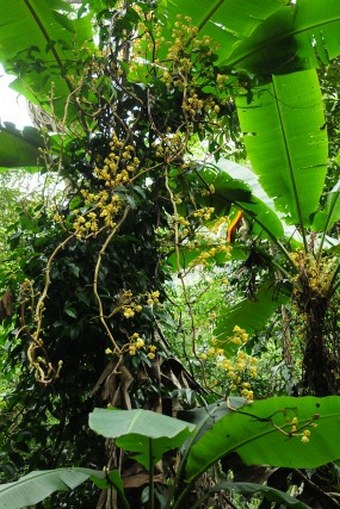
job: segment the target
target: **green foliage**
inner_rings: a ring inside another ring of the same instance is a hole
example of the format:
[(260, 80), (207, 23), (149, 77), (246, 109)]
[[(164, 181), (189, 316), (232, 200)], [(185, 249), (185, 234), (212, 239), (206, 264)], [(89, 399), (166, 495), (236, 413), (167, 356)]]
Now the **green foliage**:
[(77, 61), (80, 57), (82, 45), (92, 48), (92, 32), (89, 18), (72, 19), (65, 13), (70, 12), (71, 8), (68, 3), (60, 0), (54, 0), (47, 4), (42, 0), (29, 0), (24, 2), (20, 0), (14, 0), (9, 11), (5, 2), (0, 2), (0, 7), (3, 14), (3, 24), (4, 28), (1, 34), (0, 53), (0, 59), (7, 72), (21, 76), (11, 86), (34, 103), (42, 105), (47, 111), (52, 111), (60, 119), (69, 112), (65, 110), (65, 104), (73, 89), (71, 74), (77, 67)]
[(92, 480), (96, 479), (100, 480), (105, 478), (105, 473), (83, 468), (70, 468), (68, 469), (59, 469), (52, 471), (47, 471), (33, 472), (21, 478), (19, 481), (0, 486), (0, 501), (4, 509), (18, 509), (35, 504), (43, 500), (55, 491), (63, 491), (72, 490), (88, 479)]
[(147, 470), (152, 470), (152, 466), (161, 460), (166, 451), (180, 447), (193, 430), (193, 426), (185, 422), (170, 417), (145, 410), (139, 409), (129, 411), (114, 409), (110, 410), (97, 408), (89, 415), (89, 427), (101, 435), (108, 438), (115, 438), (117, 446), (134, 453), (134, 459), (144, 466)]
[[(336, 459), (339, 455), (339, 450), (335, 450), (333, 440), (335, 436), (339, 411), (339, 398), (335, 396), (320, 399), (309, 397), (303, 398), (277, 397), (255, 402), (251, 406), (229, 413), (223, 418), (194, 445), (188, 457), (186, 472), (187, 480), (191, 480), (202, 473), (207, 467), (231, 451), (236, 451), (247, 464), (266, 464), (298, 468), (314, 468)], [(310, 442), (302, 443), (306, 432), (308, 438), (310, 432)], [(291, 432), (296, 418), (296, 432)], [(312, 427), (316, 423), (317, 427)]]
[[(304, 227), (309, 226), (312, 215), (318, 207), (326, 173), (327, 159), (327, 135), (325, 130), (320, 129), (324, 122), (323, 108), (317, 75), (313, 69), (283, 76), (274, 76), (270, 85), (252, 89), (252, 99), (250, 103), (245, 95), (240, 97), (237, 102), (240, 121), (249, 158), (263, 188), (274, 201), (277, 209), (283, 213), (286, 221)], [(277, 168), (273, 176), (272, 168)]]
[[(6, 338), (7, 371), (23, 364), (15, 391), (6, 398), (1, 441), (3, 471), (22, 474), (34, 469), (50, 469), (66, 463), (102, 468), (105, 444), (86, 429), (87, 417), (94, 407), (119, 406), (120, 410), (96, 410), (91, 416), (91, 426), (110, 438), (105, 421), (120, 417), (126, 408), (132, 417), (130, 433), (117, 437), (104, 462), (120, 465), (99, 482), (100, 488), (116, 487), (124, 507), (155, 506), (156, 492), (162, 507), (215, 503), (216, 488), (207, 489), (221, 455), (237, 451), (246, 461), (307, 468), (335, 460), (339, 453), (328, 444), (334, 439), (338, 399), (265, 399), (235, 410), (229, 408), (216, 424), (204, 422), (199, 439), (190, 447), (189, 427), (177, 420), (144, 412), (146, 407), (174, 415), (178, 404), (191, 405), (200, 398), (212, 403), (219, 395), (213, 385), (213, 361), (223, 361), (228, 367), (219, 389), (254, 397), (240, 371), (245, 359), (266, 353), (264, 328), (279, 306), (292, 296), (294, 323), (302, 324), (303, 384), (305, 393), (331, 394), (337, 391), (334, 314), (338, 271), (335, 253), (326, 252), (338, 213), (334, 173), (326, 177), (327, 139), (321, 91), (314, 68), (339, 54), (339, 4), (335, 0), (290, 2), (274, 0), (264, 2), (171, 0), (162, 2), (85, 0), (77, 12), (65, 1), (15, 0), (10, 7), (1, 0), (4, 28), (0, 36), (0, 58), (7, 70), (17, 76), (14, 87), (49, 113), (56, 135), (44, 130), (43, 171), (56, 171), (69, 186), (58, 203), (49, 206), (33, 203), (21, 212), (10, 239), (9, 263), (2, 267), (1, 285), (15, 294), (14, 314), (6, 318), (5, 326), (17, 339)], [(199, 312), (194, 288), (187, 290), (189, 280), (216, 266), (235, 283), (216, 297), (207, 291), (217, 317), (196, 323), (194, 314), (209, 309), (207, 301)], [(0, 135), (7, 142), (0, 147), (0, 164), (33, 167), (41, 141), (7, 128)], [(164, 286), (170, 264), (176, 269), (181, 292), (178, 314), (187, 309), (182, 346), (171, 319)], [(140, 456), (143, 466), (149, 468), (149, 489), (123, 490), (123, 479), (132, 457), (118, 450), (119, 446)], [(300, 502), (257, 483), (234, 488), (244, 492), (261, 492), (270, 499), (301, 508), (308, 497), (302, 489)], [(70, 509), (94, 505), (95, 495), (88, 490), (62, 499)], [(153, 465), (164, 453), (165, 473), (172, 487), (154, 486)], [(171, 448), (182, 445), (183, 457), (174, 480), (171, 475)], [(228, 227), (239, 209), (245, 217), (230, 238)], [(332, 170), (336, 167), (335, 126), (330, 127)], [(61, 471), (47, 474), (54, 488), (64, 487)], [(269, 339), (276, 344), (286, 333), (273, 327)], [(323, 82), (328, 112), (333, 91)], [(207, 470), (209, 478), (193, 486), (191, 481)], [(214, 359), (203, 359), (211, 340)], [(183, 354), (190, 374), (173, 354)], [(157, 421), (161, 434), (154, 438), (152, 423)], [(239, 160), (243, 156), (242, 166), (225, 159), (230, 155)], [(291, 369), (286, 352), (283, 346), (285, 368)], [(317, 412), (319, 427), (311, 429)], [(59, 494), (51, 503), (61, 506)], [(236, 370), (227, 356), (234, 356)], [(223, 477), (220, 488), (228, 487)]]
[[(184, 448), (184, 461), (179, 464), (185, 467), (185, 484), (181, 485), (182, 471), (176, 472), (169, 495), (161, 498), (161, 507), (182, 508), (192, 487), (192, 480), (202, 475), (214, 463), (231, 451), (236, 451), (249, 463), (266, 463), (304, 468), (310, 468), (337, 458), (340, 450), (333, 447), (336, 434), (336, 425), (339, 415), (339, 397), (321, 398), (286, 398), (266, 400), (248, 405), (235, 400), (236, 408), (232, 407), (233, 400), (221, 403), (205, 415), (194, 430), (192, 425), (179, 420), (143, 410), (96, 409), (90, 416), (90, 427), (106, 437), (115, 439), (123, 449), (138, 454), (133, 457), (149, 471), (149, 507), (154, 507), (155, 500), (153, 467), (168, 449), (179, 448), (189, 435), (194, 434)], [(0, 487), (0, 500), (3, 506), (15, 509), (38, 502), (57, 490), (72, 489), (89, 478), (102, 488), (115, 488), (118, 492), (124, 508), (130, 507), (123, 490), (123, 484), (116, 471), (106, 473), (80, 468), (72, 468), (41, 472), (33, 472), (16, 482)], [(209, 487), (193, 507), (200, 507), (203, 501), (220, 490), (233, 490), (246, 494), (257, 492), (272, 501), (284, 502), (286, 507), (309, 508), (305, 504), (278, 490), (258, 484), (245, 483), (222, 482)], [(217, 409), (220, 414), (219, 420), (201, 435), (207, 419), (212, 420)], [(317, 421), (318, 427), (313, 427)]]

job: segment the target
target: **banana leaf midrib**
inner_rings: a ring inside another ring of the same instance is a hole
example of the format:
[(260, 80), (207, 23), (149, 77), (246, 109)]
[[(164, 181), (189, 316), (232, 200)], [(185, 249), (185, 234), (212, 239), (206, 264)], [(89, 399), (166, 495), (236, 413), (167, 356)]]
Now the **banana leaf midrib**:
[(214, 14), (224, 2), (226, 0), (218, 0), (214, 7), (211, 8), (211, 9), (202, 20), (199, 24), (198, 26), (198, 30), (201, 31), (202, 29), (207, 23)]
[(304, 246), (307, 252), (306, 238), (303, 217), (302, 212), (297, 185), (294, 173), (294, 171), (289, 143), (286, 134), (286, 128), (284, 120), (284, 116), (281, 111), (279, 99), (275, 82), (275, 77), (273, 76), (272, 83), (275, 101), (276, 106), (278, 114), (278, 119), (281, 127), (282, 139), (284, 144), (287, 160), (289, 171), (289, 175), (297, 212), (297, 214), (301, 230)]

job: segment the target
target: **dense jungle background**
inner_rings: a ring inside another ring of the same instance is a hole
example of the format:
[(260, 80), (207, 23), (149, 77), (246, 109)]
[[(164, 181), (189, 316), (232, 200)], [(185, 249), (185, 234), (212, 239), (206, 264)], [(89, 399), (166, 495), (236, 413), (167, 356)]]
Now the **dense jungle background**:
[(26, 97), (34, 125), (20, 131), (11, 123), (0, 124), (0, 288), (1, 292), (0, 363), (0, 507), (148, 509), (219, 508), (279, 509), (284, 507), (326, 509), (339, 508), (339, 300), (339, 151), (340, 5), (338, 0), (266, 0), (258, 3), (247, 0), (49, 0), (1, 0), (0, 61), (7, 73), (16, 77), (11, 87)]

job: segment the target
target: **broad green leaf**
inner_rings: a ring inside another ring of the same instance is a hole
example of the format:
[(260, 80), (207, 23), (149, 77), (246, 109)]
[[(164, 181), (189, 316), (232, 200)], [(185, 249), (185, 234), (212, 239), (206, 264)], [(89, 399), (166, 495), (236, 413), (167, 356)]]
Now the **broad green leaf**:
[(324, 125), (324, 117), (321, 93), (315, 69), (280, 76), (273, 76), (272, 83), (253, 90), (253, 99), (249, 103), (246, 95), (239, 97), (237, 103), (240, 122), (249, 158), (263, 188), (274, 201), (275, 205), (285, 216), (286, 221), (292, 224), (310, 225), (312, 215), (317, 209), (322, 190), (327, 169), (327, 136), (325, 130), (320, 128)]
[(107, 438), (113, 438), (118, 446), (132, 452), (137, 453), (134, 459), (148, 469), (150, 465), (150, 460), (154, 463), (160, 460), (163, 454), (167, 451), (181, 446), (194, 429), (194, 426), (184, 421), (146, 410), (140, 409), (130, 410), (104, 409), (96, 408), (89, 416), (89, 425), (92, 430), (101, 435)]
[[(282, 504), (285, 508), (304, 509), (312, 509), (307, 505), (293, 497), (279, 490), (266, 485), (248, 482), (230, 482), (226, 481), (217, 484), (213, 488), (209, 489), (208, 496), (219, 491), (226, 491), (239, 493), (242, 495), (252, 495), (259, 494), (271, 502), (276, 502)], [(192, 509), (196, 509), (196, 505), (194, 505)]]
[(203, 407), (194, 408), (189, 410), (183, 410), (178, 412), (178, 418), (188, 422), (193, 423), (196, 427), (195, 435), (194, 435), (192, 443), (196, 443), (201, 437), (204, 434), (217, 422), (224, 416), (232, 411), (230, 407), (240, 409), (247, 404), (247, 400), (242, 397), (228, 397), (228, 404), (226, 400), (221, 400)]
[(60, 0), (11, 0), (10, 4), (4, 0), (0, 0), (0, 60), (8, 73), (17, 75), (18, 79), (10, 87), (25, 95), (33, 102), (40, 104), (49, 109), (53, 89), (53, 105), (55, 114), (60, 118), (64, 116), (64, 111), (66, 99), (74, 90), (75, 86), (67, 75), (71, 67), (75, 73), (75, 64), (79, 58), (82, 47), (85, 44), (91, 47), (92, 31), (89, 17), (71, 19), (60, 11), (70, 11), (70, 6), (67, 2)]
[(244, 70), (268, 77), (272, 72), (280, 74), (289, 72), (318, 67), (320, 63), (326, 64), (340, 53), (340, 4), (338, 0), (297, 0), (296, 5), (285, 6), (274, 13), (271, 17), (266, 19), (250, 37), (240, 42), (229, 56), (225, 55), (223, 63), (235, 69)]
[[(264, 464), (278, 467), (301, 468), (315, 468), (340, 458), (340, 443), (338, 439), (340, 419), (340, 396), (330, 396), (325, 398), (305, 397), (300, 398), (288, 397), (276, 397), (254, 402), (221, 418), (192, 448), (189, 454), (186, 469), (186, 480), (189, 482), (200, 475), (223, 456), (231, 452), (236, 452), (246, 464)], [(302, 434), (307, 429), (311, 432), (309, 443), (302, 443), (301, 436), (291, 436), (293, 417), (298, 419), (298, 433)], [(311, 424), (318, 424), (312, 428)]]
[(334, 187), (328, 194), (325, 205), (324, 210), (318, 211), (315, 216), (313, 221), (312, 228), (313, 230), (321, 232), (326, 230), (327, 231), (332, 228), (334, 224), (340, 220), (340, 201), (339, 197), (340, 189), (340, 183), (337, 183)]
[(219, 344), (227, 354), (234, 352), (238, 347), (229, 341), (229, 337), (233, 335), (233, 327), (237, 325), (251, 334), (263, 328), (268, 320), (280, 305), (285, 303), (289, 298), (289, 294), (288, 289), (284, 288), (276, 287), (274, 280), (269, 280), (258, 289), (253, 299), (244, 299), (230, 307), (226, 313), (218, 319), (217, 325), (214, 331), (214, 335), (219, 340)]
[(13, 124), (8, 123), (4, 123), (4, 127), (0, 125), (0, 168), (12, 168), (29, 167), (33, 168), (38, 166), (39, 153), (39, 149), (43, 144), (43, 140), (39, 135), (39, 131), (35, 128), (30, 126), (24, 127), (23, 131), (17, 130)]
[(173, 27), (178, 15), (183, 17), (187, 16), (190, 18), (193, 25), (199, 28), (199, 36), (208, 36), (212, 38), (214, 42), (219, 44), (218, 54), (221, 60), (225, 60), (240, 43), (246, 38), (250, 37), (263, 22), (265, 20), (270, 17), (284, 5), (285, 0), (262, 0), (254, 2), (250, 0), (169, 0), (166, 3), (166, 10), (169, 27)]
[(106, 476), (105, 472), (84, 468), (75, 468), (62, 468), (54, 470), (38, 471), (34, 471), (14, 482), (6, 484), (0, 485), (0, 507), (3, 509), (18, 509), (37, 504), (37, 503), (46, 498), (56, 491), (63, 491), (72, 490), (87, 480), (103, 480)]

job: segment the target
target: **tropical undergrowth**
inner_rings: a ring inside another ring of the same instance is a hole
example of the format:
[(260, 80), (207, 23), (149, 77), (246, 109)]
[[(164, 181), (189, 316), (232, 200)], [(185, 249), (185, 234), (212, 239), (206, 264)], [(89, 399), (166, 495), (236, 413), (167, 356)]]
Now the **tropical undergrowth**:
[[(332, 246), (333, 224), (321, 214), (318, 220), (325, 232), (306, 232), (303, 224), (287, 225), (268, 198), (256, 196), (256, 183), (247, 183), (248, 169), (234, 164), (248, 164), (246, 148), (251, 134), (242, 130), (233, 97), (242, 98), (244, 111), (268, 82), (267, 74), (242, 72), (219, 63), (220, 46), (209, 35), (202, 35), (186, 14), (176, 16), (170, 29), (162, 12), (145, 2), (98, 2), (84, 2), (79, 20), (88, 7), (96, 17), (97, 49), (85, 43), (63, 69), (69, 91), (60, 113), (60, 97), (50, 92), (39, 101), (49, 112), (54, 132), (42, 124), (43, 144), (38, 148), (41, 171), (56, 173), (64, 180), (64, 192), (50, 201), (28, 201), (19, 211), (9, 237), (8, 262), (1, 267), (1, 288), (11, 294), (11, 309), (4, 322), (6, 373), (16, 379), (16, 387), (2, 398), (2, 467), (4, 481), (29, 471), (68, 465), (118, 470), (127, 476), (135, 472), (131, 457), (111, 441), (105, 442), (87, 429), (88, 415), (94, 407), (142, 408), (172, 416), (197, 404), (206, 406), (228, 396), (244, 397), (250, 406), (253, 400), (281, 394), (334, 394), (337, 388), (334, 313), (336, 306), (336, 253)], [(43, 65), (33, 49), (10, 60), (11, 69), (27, 79)], [(55, 498), (50, 503), (80, 508), (95, 504), (96, 494), (90, 489)], [(141, 480), (128, 494), (131, 505), (139, 506), (145, 482)], [(273, 484), (283, 482), (287, 491), (293, 474), (289, 471), (280, 472)], [(333, 88), (325, 85), (330, 113), (334, 110)], [(175, 456), (168, 455), (164, 467), (171, 473)], [(99, 504), (105, 504), (112, 490), (103, 490)], [(224, 465), (228, 475), (242, 467)], [(326, 205), (332, 188), (329, 184), (322, 201)], [(317, 342), (324, 337), (316, 358), (312, 358)], [(314, 369), (321, 359), (323, 367), (318, 378)], [(300, 431), (308, 447), (309, 436)], [(208, 474), (202, 489), (212, 481)], [(331, 491), (333, 477), (324, 489)], [(332, 145), (332, 166), (336, 156)], [(317, 489), (307, 496), (317, 497)]]

